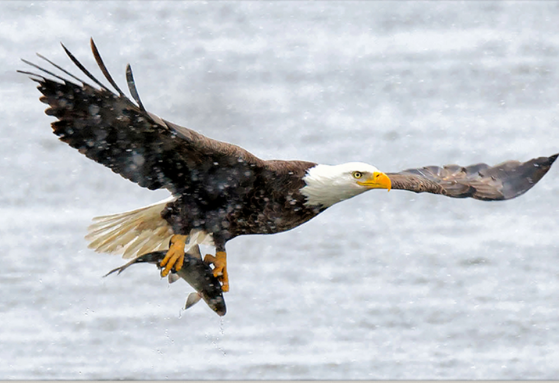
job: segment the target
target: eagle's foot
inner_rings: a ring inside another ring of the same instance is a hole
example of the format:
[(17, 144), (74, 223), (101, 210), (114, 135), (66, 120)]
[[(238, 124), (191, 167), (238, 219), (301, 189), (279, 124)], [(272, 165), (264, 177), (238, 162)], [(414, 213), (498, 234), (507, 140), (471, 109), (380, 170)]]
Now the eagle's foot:
[(184, 256), (185, 242), (188, 236), (182, 235), (172, 235), (170, 242), (170, 247), (167, 253), (164, 258), (160, 263), (160, 267), (165, 267), (161, 271), (161, 277), (167, 276), (173, 267), (177, 271), (181, 269), (183, 265), (184, 260)]
[(215, 257), (209, 254), (205, 255), (204, 262), (207, 264), (214, 264), (213, 275), (221, 282), (222, 286), (222, 292), (229, 292), (229, 284), (228, 277), (226, 256), (226, 252), (222, 251), (217, 251)]

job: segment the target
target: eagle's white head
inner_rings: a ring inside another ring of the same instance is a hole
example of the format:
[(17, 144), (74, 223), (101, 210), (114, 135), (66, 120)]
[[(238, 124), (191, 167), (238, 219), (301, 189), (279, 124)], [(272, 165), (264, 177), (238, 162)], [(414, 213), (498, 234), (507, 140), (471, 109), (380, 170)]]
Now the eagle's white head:
[(311, 206), (321, 205), (325, 207), (329, 207), (338, 202), (345, 200), (372, 189), (391, 189), (391, 182), (388, 176), (373, 166), (365, 163), (353, 162), (334, 166), (319, 164), (309, 169), (303, 179), (306, 184), (301, 190), (301, 193), (307, 197), (306, 205)]

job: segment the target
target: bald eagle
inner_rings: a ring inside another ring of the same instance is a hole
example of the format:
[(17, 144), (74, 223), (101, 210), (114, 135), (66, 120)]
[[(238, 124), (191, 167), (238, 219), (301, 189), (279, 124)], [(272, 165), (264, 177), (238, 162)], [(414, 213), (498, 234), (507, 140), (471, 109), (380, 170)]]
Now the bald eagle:
[(208, 138), (194, 131), (169, 122), (147, 111), (139, 98), (130, 65), (126, 69), (126, 77), (133, 103), (119, 88), (109, 73), (92, 39), (91, 48), (97, 64), (114, 91), (99, 81), (62, 45), (69, 58), (95, 85), (91, 85), (42, 56), (37, 55), (62, 73), (56, 74), (30, 62), (22, 60), (44, 74), (22, 71), (39, 84), (40, 100), (49, 105), (45, 112), (57, 119), (52, 125), (53, 132), (63, 141), (89, 158), (109, 168), (117, 174), (150, 190), (167, 189), (172, 195), (169, 199), (133, 211), (95, 218), (86, 237), (90, 242), (90, 247), (100, 252), (123, 253), (124, 258), (132, 258), (150, 251), (169, 249), (162, 263), (162, 276), (182, 267), (185, 250), (200, 244), (216, 246), (216, 255), (207, 255), (205, 261), (213, 265), (213, 272), (222, 284), (223, 291), (229, 291), (225, 243), (238, 236), (250, 234), (272, 234), (292, 229), (310, 220), (332, 205), (373, 189), (399, 189), (418, 193), (425, 192), (457, 198), (471, 198), (488, 201), (513, 199), (533, 187), (549, 170), (557, 155), (536, 158), (526, 162), (508, 161), (491, 167), (483, 163), (465, 167), (454, 165), (425, 167), (387, 174), (368, 164), (355, 162), (332, 166), (303, 161), (262, 160), (240, 147)]

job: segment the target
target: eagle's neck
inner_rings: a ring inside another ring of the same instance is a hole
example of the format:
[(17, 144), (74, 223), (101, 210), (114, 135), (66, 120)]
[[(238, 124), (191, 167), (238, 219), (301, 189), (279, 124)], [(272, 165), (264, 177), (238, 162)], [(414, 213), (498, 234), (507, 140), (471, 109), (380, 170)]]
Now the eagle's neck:
[(309, 169), (303, 179), (305, 185), (300, 191), (307, 199), (304, 205), (311, 206), (321, 206), (325, 208), (329, 207), (337, 203), (353, 197), (365, 191), (367, 191), (350, 180), (340, 168), (343, 165), (335, 166), (325, 165), (319, 164)]

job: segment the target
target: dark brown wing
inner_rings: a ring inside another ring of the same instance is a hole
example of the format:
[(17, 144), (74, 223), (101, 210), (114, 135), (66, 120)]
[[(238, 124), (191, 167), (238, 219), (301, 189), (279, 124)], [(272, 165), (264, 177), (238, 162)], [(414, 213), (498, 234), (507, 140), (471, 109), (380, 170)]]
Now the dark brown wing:
[[(199, 178), (198, 174), (207, 174), (218, 167), (223, 170), (229, 167), (253, 169), (262, 165), (262, 161), (242, 148), (210, 139), (194, 131), (168, 122), (146, 111), (139, 98), (130, 67), (127, 67), (126, 76), (130, 91), (137, 105), (124, 95), (113, 80), (105, 66), (92, 40), (91, 42), (93, 54), (102, 72), (110, 84), (118, 91), (117, 95), (99, 81), (64, 47), (65, 51), (76, 66), (99, 87), (91, 86), (45, 58), (39, 55), (43, 59), (65, 74), (66, 78), (53, 73), (27, 61), (23, 61), (41, 71), (61, 81), (56, 81), (39, 74), (19, 71), (31, 75), (33, 80), (39, 83), (38, 88), (43, 95), (40, 100), (49, 105), (45, 112), (49, 115), (55, 116), (58, 120), (52, 123), (53, 132), (64, 142), (77, 149), (89, 158), (108, 167), (114, 172), (148, 189), (165, 188), (176, 194), (189, 188), (189, 182), (194, 182)], [(71, 81), (76, 79), (79, 84)]]
[(433, 166), (424, 167), (419, 169), (410, 169), (397, 173), (387, 173), (392, 182), (392, 188), (412, 191), (418, 193), (425, 192), (457, 198), (464, 198), (468, 197), (487, 201), (512, 199), (524, 193), (534, 186), (547, 172), (559, 154), (548, 157), (539, 157), (523, 163), (516, 161), (507, 161), (491, 167), (485, 164), (479, 164), (463, 167), (456, 165), (448, 165), (443, 167)]

